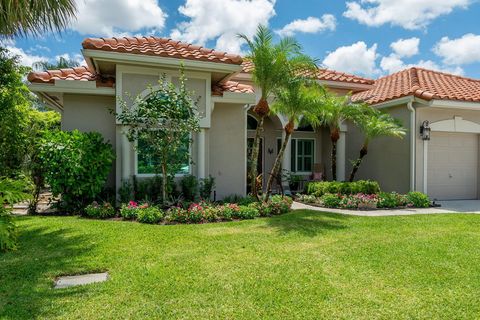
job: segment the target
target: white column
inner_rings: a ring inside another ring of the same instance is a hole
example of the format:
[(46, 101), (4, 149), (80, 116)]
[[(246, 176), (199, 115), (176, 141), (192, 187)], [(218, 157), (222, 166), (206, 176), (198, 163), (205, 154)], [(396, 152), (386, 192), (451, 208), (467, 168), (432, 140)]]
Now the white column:
[[(282, 169), (290, 172), (291, 168), (291, 142), (292, 140), (290, 139), (287, 144), (285, 149), (284, 154), (282, 161)], [(283, 129), (282, 134), (282, 144), (285, 140), (286, 136), (286, 133)], [(284, 186), (288, 186), (288, 181), (285, 179), (282, 180), (282, 185)], [(282, 174), (286, 172), (286, 171), (283, 171)]]
[(337, 143), (336, 158), (337, 156), (337, 165), (336, 169), (337, 181), (344, 181), (345, 179), (345, 174), (346, 154), (345, 156), (346, 150), (346, 133), (347, 129), (346, 125), (341, 124), (343, 125), (340, 126), (341, 131), (340, 132), (340, 137)]
[(423, 140), (423, 193), (428, 194), (428, 148), (428, 140)]
[(135, 168), (133, 168), (133, 173), (132, 170), (132, 166), (131, 162), (132, 154), (132, 147), (130, 142), (124, 133), (125, 128), (123, 127), (120, 129), (121, 133), (121, 155), (122, 163), (121, 168), (122, 172), (121, 177), (123, 179), (129, 179), (131, 175), (135, 174)]
[(206, 160), (206, 146), (205, 137), (206, 133), (204, 128), (201, 128), (197, 135), (198, 139), (197, 162), (196, 160), (197, 166), (197, 177), (201, 179), (205, 178), (206, 176), (205, 168)]

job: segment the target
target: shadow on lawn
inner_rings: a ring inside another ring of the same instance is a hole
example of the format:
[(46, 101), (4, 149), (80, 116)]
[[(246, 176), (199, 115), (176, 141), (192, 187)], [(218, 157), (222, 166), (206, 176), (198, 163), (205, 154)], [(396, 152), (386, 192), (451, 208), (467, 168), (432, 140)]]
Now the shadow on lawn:
[(344, 222), (351, 217), (344, 215), (340, 215), (332, 213), (328, 213), (305, 210), (298, 210), (285, 215), (270, 218), (266, 220), (269, 227), (273, 227), (283, 234), (294, 232), (299, 233), (306, 236), (313, 237), (317, 235), (328, 231), (345, 229), (349, 227)]
[[(19, 248), (15, 251), (0, 255), (0, 318), (17, 319), (30, 319), (37, 318), (41, 313), (44, 306), (55, 304), (55, 299), (71, 295), (77, 295), (86, 289), (81, 287), (67, 290), (53, 290), (53, 279), (59, 275), (72, 272), (82, 272), (79, 268), (80, 262), (76, 259), (93, 248), (89, 245), (85, 245), (86, 236), (72, 235), (72, 229), (66, 228), (53, 230), (44, 227), (40, 228), (31, 227), (26, 230), (20, 227)], [(20, 219), (30, 219), (26, 217)]]

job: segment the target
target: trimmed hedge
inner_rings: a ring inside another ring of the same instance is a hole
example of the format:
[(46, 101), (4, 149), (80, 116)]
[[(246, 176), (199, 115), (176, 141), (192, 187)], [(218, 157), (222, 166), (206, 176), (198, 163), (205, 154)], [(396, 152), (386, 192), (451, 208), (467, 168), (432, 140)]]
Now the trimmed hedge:
[(378, 182), (369, 180), (361, 180), (353, 182), (338, 182), (334, 181), (330, 182), (325, 181), (321, 182), (311, 182), (307, 184), (306, 189), (306, 193), (310, 195), (314, 195), (319, 198), (325, 194), (339, 194), (346, 195), (362, 193), (363, 194), (376, 194), (380, 192), (380, 187)]

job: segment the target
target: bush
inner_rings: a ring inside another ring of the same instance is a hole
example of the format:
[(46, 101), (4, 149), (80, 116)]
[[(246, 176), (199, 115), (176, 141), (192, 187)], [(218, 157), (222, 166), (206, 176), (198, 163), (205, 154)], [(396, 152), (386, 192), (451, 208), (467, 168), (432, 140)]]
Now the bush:
[(45, 137), (41, 142), (39, 153), (39, 160), (45, 172), (45, 180), (50, 187), (54, 196), (61, 196), (60, 208), (68, 212), (75, 213), (81, 212), (86, 205), (94, 200), (97, 195), (102, 191), (111, 168), (115, 157), (111, 144), (103, 142), (103, 137), (98, 133), (82, 133), (75, 130), (71, 132), (56, 131), (46, 133)]
[[(162, 192), (163, 186), (162, 177), (158, 176), (151, 178), (145, 178), (139, 179), (135, 176), (133, 176), (132, 180), (133, 194), (133, 198), (135, 201), (155, 203), (158, 203), (162, 201)], [(169, 189), (169, 194), (171, 191), (170, 180), (167, 185)]]
[(94, 218), (101, 218), (99, 219), (110, 218), (114, 216), (115, 216), (115, 208), (108, 202), (104, 202), (101, 206), (98, 202), (93, 202), (93, 203), (87, 206), (84, 210), (84, 214), (89, 217)]
[(271, 211), (270, 214), (277, 215), (284, 214), (289, 212), (293, 201), (290, 197), (283, 196), (279, 195), (275, 195), (270, 198), (270, 202), (266, 204), (271, 207)]
[(188, 201), (194, 201), (197, 199), (198, 189), (198, 182), (197, 178), (192, 175), (188, 175), (184, 177), (183, 177), (180, 182), (181, 190), (184, 198)]
[(120, 203), (127, 203), (130, 199), (134, 199), (134, 190), (133, 185), (130, 180), (122, 180), (121, 185), (118, 191), (118, 192)]
[(188, 222), (195, 223), (199, 223), (203, 221), (204, 215), (204, 204), (200, 203), (201, 204), (194, 203), (192, 204), (191, 204), (188, 210)]
[(341, 196), (337, 194), (325, 193), (320, 199), (320, 200), (323, 205), (324, 206), (328, 208), (338, 208), (341, 202)]
[(225, 203), (224, 205), (220, 206), (219, 207), (219, 213), (221, 217), (222, 218), (229, 221), (236, 217), (238, 217), (238, 212), (240, 209), (240, 208), (237, 204), (231, 203)]
[(314, 195), (302, 194), (300, 194), (296, 196), (298, 201), (300, 202), (309, 203), (316, 203), (317, 201), (317, 197)]
[(252, 206), (239, 206), (239, 211), (235, 212), (236, 216), (235, 218), (242, 219), (254, 219), (254, 218), (259, 216), (259, 210)]
[(377, 208), (378, 197), (374, 194), (365, 194), (359, 193), (357, 194), (340, 196), (340, 202), (338, 208), (354, 209), (373, 209)]
[(250, 195), (248, 195), (245, 197), (238, 195), (234, 194), (224, 197), (224, 198), (222, 202), (225, 203), (234, 203), (240, 205), (248, 205), (254, 202), (257, 202), (257, 199), (254, 197)]
[(120, 214), (124, 219), (128, 220), (132, 220), (137, 219), (139, 208), (138, 204), (134, 201), (131, 201), (127, 204), (123, 204), (120, 210)]
[(181, 207), (172, 207), (167, 210), (165, 217), (166, 222), (171, 223), (175, 222), (178, 223), (187, 223), (188, 221), (188, 211)]
[(208, 177), (200, 180), (200, 184), (199, 191), (201, 199), (207, 200), (207, 201), (211, 199), (211, 197), (213, 190), (215, 186), (215, 178), (211, 176)]
[(360, 180), (353, 182), (338, 182), (334, 181), (330, 182), (312, 182), (308, 183), (306, 188), (307, 194), (317, 196), (315, 197), (320, 197), (327, 193), (334, 194), (342, 194), (344, 195), (361, 193), (366, 194), (375, 194), (381, 191), (378, 182), (374, 181), (366, 180)]
[(380, 208), (394, 208), (406, 206), (408, 204), (408, 200), (406, 196), (393, 192), (389, 193), (381, 192), (378, 196), (378, 200), (377, 207)]
[(11, 216), (9, 211), (0, 204), (0, 252), (4, 252), (8, 251), (15, 250), (17, 245), (17, 228)]
[(154, 224), (160, 222), (164, 216), (164, 215), (163, 211), (156, 207), (152, 206), (150, 207), (139, 208), (137, 212), (137, 220), (142, 223)]
[(410, 192), (407, 194), (407, 198), (410, 205), (417, 208), (428, 208), (430, 205), (430, 200), (428, 196), (427, 195), (420, 192)]

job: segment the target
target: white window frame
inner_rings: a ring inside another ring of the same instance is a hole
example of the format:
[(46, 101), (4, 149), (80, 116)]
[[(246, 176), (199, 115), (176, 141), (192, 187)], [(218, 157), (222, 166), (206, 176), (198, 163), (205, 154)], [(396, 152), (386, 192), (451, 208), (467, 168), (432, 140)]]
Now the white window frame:
[[(300, 137), (300, 138), (295, 137), (290, 139), (291, 144), (295, 143), (295, 156), (294, 154), (295, 160), (295, 166), (294, 171), (290, 171), (293, 173), (300, 174), (311, 174), (313, 171), (313, 167), (315, 163), (316, 159), (316, 139), (314, 138), (304, 138)], [(298, 171), (298, 140), (306, 140), (313, 141), (313, 146), (312, 153), (313, 151), (312, 158), (312, 171)], [(283, 143), (283, 139), (281, 138), (277, 138), (277, 155), (279, 151), (278, 146), (278, 142), (279, 140), (282, 144)], [(291, 154), (287, 155), (291, 157)]]

